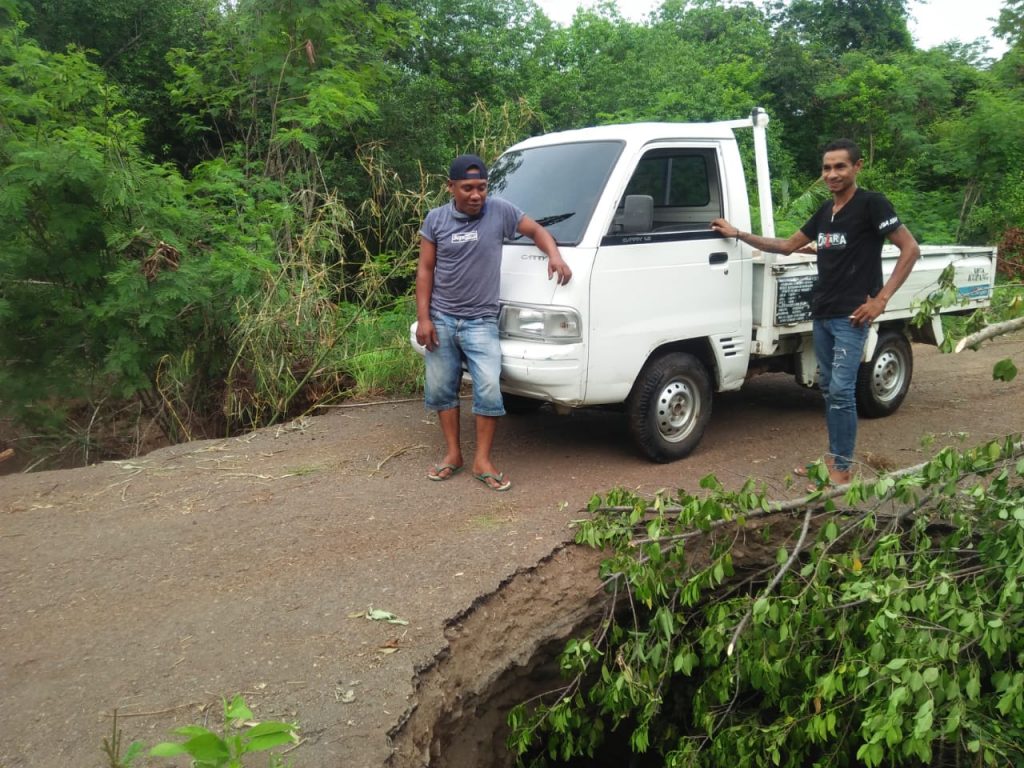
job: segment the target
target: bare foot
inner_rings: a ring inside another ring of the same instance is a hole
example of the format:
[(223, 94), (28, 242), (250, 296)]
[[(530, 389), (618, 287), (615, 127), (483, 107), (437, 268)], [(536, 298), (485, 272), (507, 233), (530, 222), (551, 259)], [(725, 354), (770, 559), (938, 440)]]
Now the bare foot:
[(841, 470), (833, 468), (829, 468), (829, 479), (831, 484), (836, 485), (840, 485), (849, 484), (851, 477), (851, 470)]
[(838, 470), (829, 464), (829, 476), (828, 481), (821, 485), (817, 482), (809, 483), (805, 489), (807, 493), (813, 493), (820, 490), (824, 487), (831, 486), (839, 486), (848, 484), (851, 479), (851, 470)]

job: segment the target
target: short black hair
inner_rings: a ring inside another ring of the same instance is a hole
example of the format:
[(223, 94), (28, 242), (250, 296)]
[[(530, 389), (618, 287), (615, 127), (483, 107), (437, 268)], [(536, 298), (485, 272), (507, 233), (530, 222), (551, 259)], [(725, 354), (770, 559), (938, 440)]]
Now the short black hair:
[(848, 152), (851, 162), (855, 164), (862, 159), (862, 153), (858, 144), (852, 140), (847, 138), (839, 138), (828, 143), (824, 148), (822, 154), (834, 151), (846, 150)]

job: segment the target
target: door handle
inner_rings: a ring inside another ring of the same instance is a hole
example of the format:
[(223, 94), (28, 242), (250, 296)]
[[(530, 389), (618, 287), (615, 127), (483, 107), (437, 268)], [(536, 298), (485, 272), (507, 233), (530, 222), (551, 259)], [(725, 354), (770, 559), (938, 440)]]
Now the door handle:
[(725, 252), (712, 252), (709, 257), (709, 264), (713, 265), (726, 263), (728, 260), (728, 254)]

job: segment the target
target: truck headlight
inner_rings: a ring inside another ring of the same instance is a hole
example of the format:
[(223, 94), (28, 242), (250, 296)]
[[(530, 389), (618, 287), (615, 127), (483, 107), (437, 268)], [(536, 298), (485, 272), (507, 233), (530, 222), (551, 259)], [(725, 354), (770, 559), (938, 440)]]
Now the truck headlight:
[(524, 339), (547, 343), (571, 343), (581, 341), (579, 315), (575, 310), (561, 308), (537, 307), (518, 305), (506, 305), (501, 308), (499, 319), (499, 329), (502, 337)]

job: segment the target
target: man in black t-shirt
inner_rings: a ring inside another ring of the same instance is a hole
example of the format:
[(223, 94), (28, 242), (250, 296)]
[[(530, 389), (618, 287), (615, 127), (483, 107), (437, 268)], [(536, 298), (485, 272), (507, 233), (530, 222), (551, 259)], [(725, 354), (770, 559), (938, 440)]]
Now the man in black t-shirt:
[[(813, 339), (819, 374), (819, 384), (824, 395), (829, 441), (828, 467), (833, 484), (849, 482), (856, 438), (857, 420), (855, 395), (857, 375), (870, 326), (906, 279), (921, 253), (913, 234), (902, 224), (885, 195), (860, 189), (855, 180), (864, 163), (858, 146), (850, 139), (839, 139), (825, 146), (821, 174), (832, 195), (801, 229), (786, 239), (761, 237), (741, 232), (723, 219), (714, 220), (711, 227), (726, 237), (734, 237), (761, 251), (787, 254), (814, 243), (817, 253), (818, 277), (812, 295)], [(891, 277), (882, 285), (881, 249), (886, 238), (901, 250)], [(793, 472), (804, 476), (807, 470), (801, 466)]]

